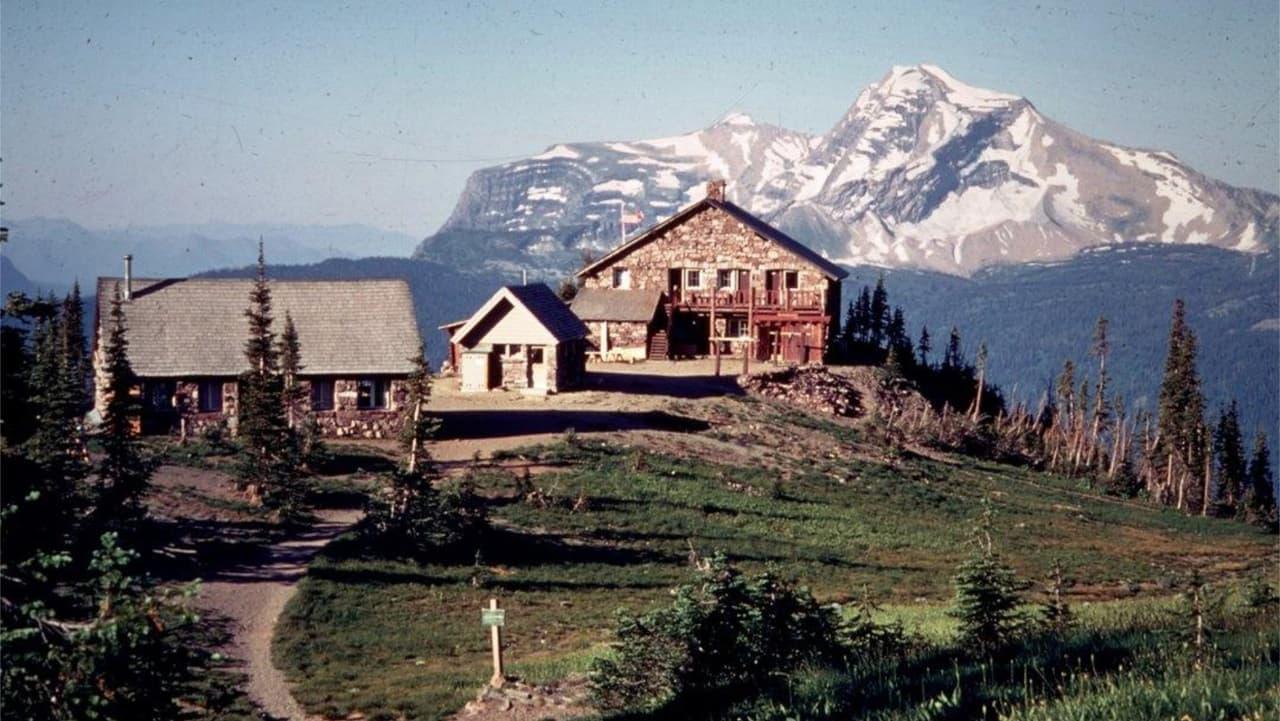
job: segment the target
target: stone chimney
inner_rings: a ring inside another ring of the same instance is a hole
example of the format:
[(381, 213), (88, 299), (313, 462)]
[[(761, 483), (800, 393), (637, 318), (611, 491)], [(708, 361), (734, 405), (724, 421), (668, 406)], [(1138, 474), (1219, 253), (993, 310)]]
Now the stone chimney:
[(723, 202), (725, 199), (724, 194), (726, 183), (725, 179), (716, 179), (707, 182), (706, 191), (706, 197), (709, 199)]
[(132, 255), (126, 254), (123, 259), (124, 261), (124, 277), (123, 300), (131, 300), (132, 294)]

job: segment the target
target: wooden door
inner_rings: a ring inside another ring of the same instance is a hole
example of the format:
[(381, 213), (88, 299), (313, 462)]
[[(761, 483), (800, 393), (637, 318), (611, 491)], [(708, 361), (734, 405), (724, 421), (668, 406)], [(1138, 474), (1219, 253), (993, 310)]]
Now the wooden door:
[(678, 303), (682, 301), (683, 275), (683, 270), (679, 268), (672, 268), (668, 270), (668, 289), (672, 302)]

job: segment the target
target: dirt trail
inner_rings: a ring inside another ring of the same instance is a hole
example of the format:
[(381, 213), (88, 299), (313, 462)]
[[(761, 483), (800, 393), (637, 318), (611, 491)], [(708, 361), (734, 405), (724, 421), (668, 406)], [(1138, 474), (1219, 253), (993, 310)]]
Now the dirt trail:
[(264, 549), (261, 555), (240, 565), (221, 570), (201, 585), (198, 605), (229, 618), (235, 631), (226, 652), (245, 663), (248, 696), (273, 718), (303, 721), (308, 718), (291, 694), (283, 673), (272, 664), (271, 643), (275, 625), (285, 605), (296, 589), (297, 582), (305, 575), (309, 561), (323, 546), (349, 528), (359, 519), (360, 510), (320, 510), (318, 522), (309, 528), (274, 543)]

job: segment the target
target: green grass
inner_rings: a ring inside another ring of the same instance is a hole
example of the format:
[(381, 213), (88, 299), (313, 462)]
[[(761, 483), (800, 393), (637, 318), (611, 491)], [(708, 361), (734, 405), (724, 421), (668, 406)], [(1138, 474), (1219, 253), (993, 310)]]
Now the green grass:
[[(1105, 500), (1081, 493), (1077, 482), (1004, 466), (973, 462), (951, 465), (913, 457), (892, 466), (866, 462), (786, 461), (789, 481), (760, 466), (742, 467), (579, 441), (521, 453), (564, 468), (534, 477), (534, 483), (564, 502), (537, 508), (511, 499), (515, 478), (489, 469), (475, 479), (488, 499), (496, 531), (482, 549), (484, 564), (414, 563), (367, 557), (354, 539), (338, 542), (317, 559), (285, 613), (274, 648), (302, 703), (311, 711), (338, 718), (358, 710), (373, 718), (442, 718), (464, 705), (488, 676), (488, 639), (479, 622), (479, 608), (494, 596), (508, 609), (506, 635), (510, 669), (536, 681), (581, 671), (606, 647), (618, 608), (642, 609), (667, 600), (669, 589), (690, 578), (689, 556), (722, 550), (747, 570), (769, 568), (808, 587), (822, 601), (846, 601), (868, 594), (909, 629), (936, 643), (947, 644), (954, 627), (945, 613), (953, 570), (966, 553), (968, 530), (985, 496), (997, 509), (1001, 551), (1026, 579), (1043, 579), (1056, 558), (1076, 579), (1077, 612), (1097, 628), (1148, 618), (1174, 584), (1193, 565), (1217, 580), (1251, 572), (1274, 557), (1274, 538), (1240, 524)], [(1142, 600), (1082, 606), (1079, 601), (1133, 597)], [(950, 682), (943, 670), (933, 670), (939, 694)], [(574, 513), (571, 502), (582, 494), (588, 499), (588, 510)]]

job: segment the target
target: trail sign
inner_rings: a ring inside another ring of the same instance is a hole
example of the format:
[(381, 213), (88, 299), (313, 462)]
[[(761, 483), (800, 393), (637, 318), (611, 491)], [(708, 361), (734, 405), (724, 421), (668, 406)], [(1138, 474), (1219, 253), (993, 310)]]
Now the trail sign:
[(505, 684), (505, 676), (503, 670), (503, 662), (501, 630), (505, 623), (505, 610), (499, 608), (497, 599), (491, 598), (487, 608), (482, 608), (482, 627), (490, 628), (494, 672), (490, 682), (491, 686), (499, 688)]

